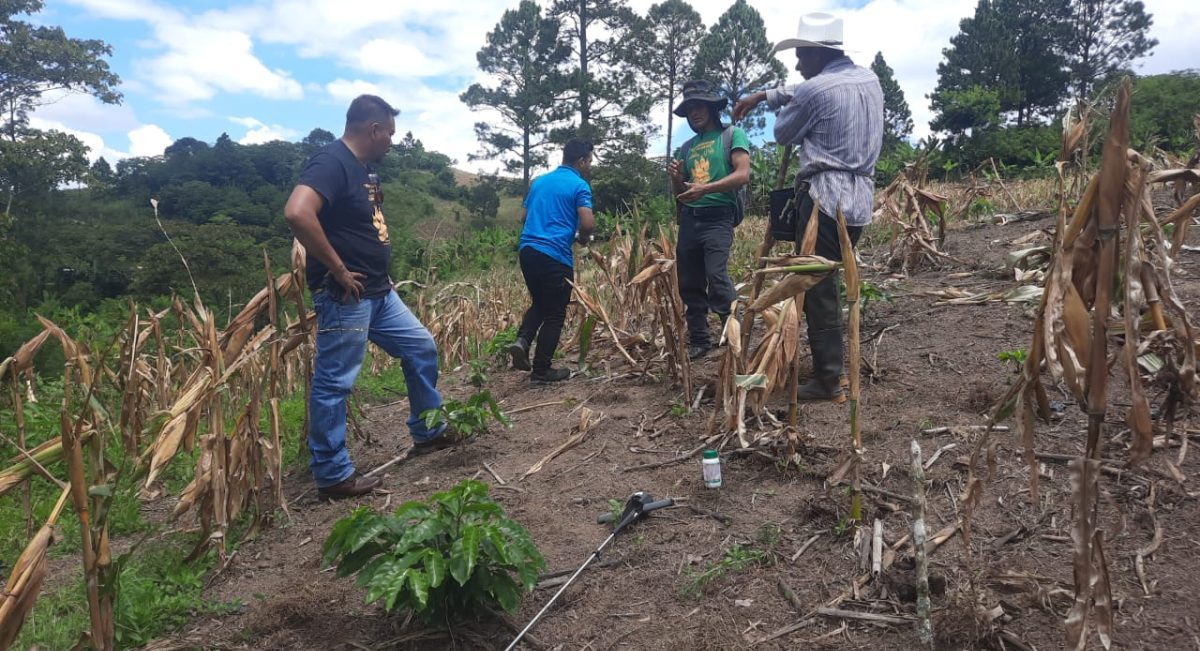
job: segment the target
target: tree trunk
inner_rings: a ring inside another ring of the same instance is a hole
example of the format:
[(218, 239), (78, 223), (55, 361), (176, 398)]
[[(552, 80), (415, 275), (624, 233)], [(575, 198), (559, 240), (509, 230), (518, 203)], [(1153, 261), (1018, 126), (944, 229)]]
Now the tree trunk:
[(527, 125), (523, 130), (522, 169), (523, 167), (523, 189), (527, 195), (530, 183), (531, 156), (530, 145), (530, 129)]
[(590, 99), (588, 91), (589, 84), (588, 71), (588, 47), (587, 34), (588, 12), (588, 0), (579, 0), (580, 11), (579, 20), (580, 70), (579, 89), (580, 111), (580, 131), (586, 133), (590, 122)]

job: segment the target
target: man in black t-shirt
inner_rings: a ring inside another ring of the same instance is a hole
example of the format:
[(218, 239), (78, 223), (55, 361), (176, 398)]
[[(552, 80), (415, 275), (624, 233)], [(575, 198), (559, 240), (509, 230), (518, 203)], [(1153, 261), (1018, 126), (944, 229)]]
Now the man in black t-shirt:
[(378, 177), (368, 165), (383, 160), (391, 145), (397, 111), (379, 97), (364, 94), (350, 103), (343, 137), (320, 150), (307, 161), (285, 209), (285, 217), (296, 238), (307, 250), (306, 272), (318, 321), (315, 363), (309, 404), (311, 469), (320, 493), (331, 498), (364, 495), (380, 485), (379, 477), (367, 478), (357, 474), (346, 449), (347, 400), (362, 364), (368, 340), (401, 360), (410, 402), (409, 429), (414, 441), (410, 456), (448, 447), (455, 442), (446, 426), (430, 431), (421, 416), (425, 411), (442, 406), (437, 387), (438, 353), (432, 336), (395, 293), (389, 276), (390, 240), (382, 208), (383, 196)]

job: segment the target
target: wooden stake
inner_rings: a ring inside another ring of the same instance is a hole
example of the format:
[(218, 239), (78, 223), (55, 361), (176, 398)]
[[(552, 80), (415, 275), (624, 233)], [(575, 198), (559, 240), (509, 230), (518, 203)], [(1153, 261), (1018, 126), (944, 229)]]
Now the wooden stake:
[(921, 449), (917, 441), (913, 439), (911, 447), (914, 500), (914, 517), (912, 526), (913, 532), (912, 536), (916, 571), (917, 610), (919, 622), (918, 627), (918, 635), (925, 649), (933, 649), (933, 634), (930, 613), (931, 608), (928, 578), (928, 561), (926, 547), (926, 533), (925, 516), (926, 504), (924, 468)]

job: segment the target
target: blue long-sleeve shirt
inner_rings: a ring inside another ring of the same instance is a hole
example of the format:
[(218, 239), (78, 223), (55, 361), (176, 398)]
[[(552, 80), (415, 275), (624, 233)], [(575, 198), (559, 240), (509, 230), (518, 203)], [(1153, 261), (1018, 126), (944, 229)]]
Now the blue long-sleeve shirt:
[(773, 134), (777, 142), (799, 147), (799, 179), (809, 181), (811, 194), (819, 203), (822, 211), (833, 217), (839, 203), (849, 226), (863, 226), (871, 222), (874, 185), (874, 170), (882, 147), (883, 131), (883, 94), (877, 77), (871, 70), (855, 65), (848, 56), (842, 56), (830, 62), (820, 74), (800, 84), (766, 91), (769, 108), (778, 111)]

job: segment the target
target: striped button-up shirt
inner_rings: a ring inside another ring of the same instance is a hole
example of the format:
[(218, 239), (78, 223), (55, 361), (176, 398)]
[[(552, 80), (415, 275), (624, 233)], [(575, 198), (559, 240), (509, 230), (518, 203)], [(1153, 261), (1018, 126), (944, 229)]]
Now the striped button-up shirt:
[(800, 84), (767, 91), (767, 102), (771, 109), (778, 110), (774, 130), (776, 142), (799, 146), (799, 179), (810, 182), (810, 194), (819, 202), (822, 212), (834, 217), (839, 203), (849, 226), (864, 226), (871, 222), (875, 166), (881, 150), (883, 134), (883, 97), (878, 78), (871, 70), (855, 65), (849, 57), (843, 56), (830, 62), (820, 74)]

